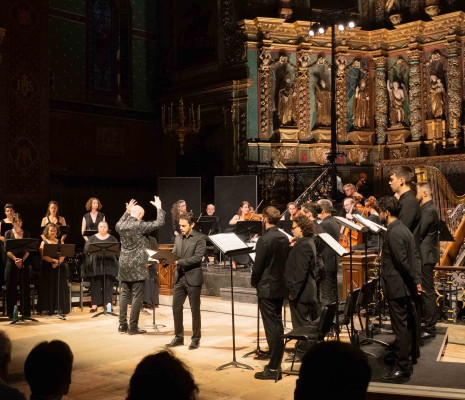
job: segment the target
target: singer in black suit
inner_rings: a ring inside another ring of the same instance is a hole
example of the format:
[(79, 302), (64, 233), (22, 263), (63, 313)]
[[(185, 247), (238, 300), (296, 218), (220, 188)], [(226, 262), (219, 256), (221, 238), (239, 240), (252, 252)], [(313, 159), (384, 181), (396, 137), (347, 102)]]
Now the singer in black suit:
[(414, 236), (417, 238), (420, 248), (420, 255), (422, 266), (422, 286), (423, 292), (420, 297), (422, 305), (422, 316), (425, 321), (423, 338), (436, 337), (437, 310), (434, 281), (434, 268), (436, 264), (440, 260), (439, 237), (439, 218), (438, 211), (432, 199), (431, 192), (431, 187), (428, 182), (424, 181), (417, 184), (417, 198), (420, 202), (420, 221), (415, 230)]
[(289, 238), (277, 229), (276, 225), (280, 217), (279, 210), (269, 205), (263, 211), (263, 221), (265, 232), (257, 241), (256, 250), (256, 256), (252, 271), (251, 284), (257, 289), (258, 305), (262, 318), (269, 349), (270, 361), (263, 371), (255, 374), (256, 379), (274, 379), (278, 376), (278, 380), (282, 377), (280, 365), (284, 347), (283, 337), (284, 331), (282, 319), (282, 309), (284, 298), (287, 292), (284, 275), (284, 271), (289, 249)]
[(188, 297), (192, 315), (192, 339), (189, 350), (197, 349), (200, 343), (201, 333), (200, 296), (203, 280), (203, 275), (201, 264), (206, 248), (206, 240), (205, 235), (193, 230), (195, 223), (194, 216), (190, 213), (182, 213), (179, 219), (179, 223), (181, 234), (176, 236), (173, 251), (180, 258), (177, 262), (174, 280), (173, 305), (172, 303), (175, 332), (175, 338), (165, 346), (170, 347), (184, 345), (183, 307), (186, 297)]
[[(339, 262), (339, 258), (331, 249), (328, 245), (324, 244), (322, 247), (322, 255), (324, 263), (324, 276), (320, 286), (321, 304), (325, 306), (337, 300), (337, 273)], [(340, 233), (341, 228), (331, 214), (333, 207), (331, 201), (326, 199), (318, 200), (318, 203), (322, 209), (321, 216), (322, 221), (319, 225), (319, 229), (323, 232), (327, 233), (337, 241), (339, 241)]]
[(387, 224), (387, 232), (382, 250), (380, 276), (383, 290), (388, 302), (392, 328), (395, 336), (394, 351), (394, 369), (380, 378), (383, 382), (402, 383), (408, 380), (412, 372), (412, 356), (416, 359), (416, 310), (412, 298), (421, 286), (421, 276), (417, 272), (415, 260), (415, 240), (412, 233), (398, 218), (400, 207), (399, 201), (392, 197), (386, 197), (379, 200), (380, 215), (381, 221)]
[[(292, 325), (294, 329), (305, 326), (309, 326), (313, 320), (318, 319), (318, 296), (316, 279), (317, 277), (317, 252), (313, 234), (313, 224), (311, 220), (304, 215), (300, 215), (293, 219), (292, 230), (295, 240), (290, 250), (285, 269), (285, 273), (286, 284), (289, 291), (289, 301), (291, 313)], [(303, 356), (309, 348), (308, 341), (299, 341), (296, 346), (296, 352), (295, 361), (300, 362)]]

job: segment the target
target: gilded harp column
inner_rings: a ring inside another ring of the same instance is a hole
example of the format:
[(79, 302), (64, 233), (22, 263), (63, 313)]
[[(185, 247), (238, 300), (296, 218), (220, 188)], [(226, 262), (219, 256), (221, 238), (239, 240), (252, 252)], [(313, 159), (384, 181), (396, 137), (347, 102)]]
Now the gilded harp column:
[(461, 104), (461, 82), (460, 61), (459, 54), (460, 46), (454, 36), (447, 45), (448, 55), (447, 86), (448, 116), (447, 115), (448, 123), (448, 129), (450, 133), (450, 136), (455, 138), (460, 132)]
[(271, 50), (267, 48), (260, 49), (259, 64), (259, 70), (260, 76), (259, 80), (260, 94), (259, 104), (260, 116), (260, 127), (259, 138), (269, 139), (272, 135), (272, 123), (271, 102), (271, 80), (270, 71), (272, 60)]
[(387, 58), (384, 56), (374, 58), (375, 68), (375, 118), (376, 127), (375, 128), (376, 140), (378, 144), (382, 144), (386, 142), (386, 133), (388, 122), (387, 114), (388, 110), (388, 103), (386, 81), (386, 76)]
[(412, 50), (409, 54), (409, 60), (410, 68), (409, 81), (410, 115), (410, 130), (412, 138), (412, 141), (416, 141), (421, 140), (423, 123), (422, 108), (422, 88), (421, 81), (422, 71), (421, 62), (423, 54), (421, 50)]

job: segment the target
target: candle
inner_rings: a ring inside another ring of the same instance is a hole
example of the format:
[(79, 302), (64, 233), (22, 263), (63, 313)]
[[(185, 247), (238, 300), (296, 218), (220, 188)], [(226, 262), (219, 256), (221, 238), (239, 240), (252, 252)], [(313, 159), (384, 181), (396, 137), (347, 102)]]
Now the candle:
[(445, 130), (445, 120), (442, 120), (442, 129)]
[(454, 120), (454, 124), (453, 125), (454, 129), (455, 129), (457, 125), (457, 121), (455, 118)]

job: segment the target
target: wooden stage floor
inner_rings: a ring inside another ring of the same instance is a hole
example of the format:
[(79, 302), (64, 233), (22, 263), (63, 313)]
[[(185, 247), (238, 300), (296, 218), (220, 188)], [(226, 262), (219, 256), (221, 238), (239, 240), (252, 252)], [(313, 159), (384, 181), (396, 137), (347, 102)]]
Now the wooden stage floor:
[[(69, 344), (75, 356), (71, 387), (66, 399), (85, 400), (99, 399), (118, 400), (125, 399), (128, 383), (136, 365), (145, 355), (162, 350), (164, 344), (169, 343), (173, 337), (173, 326), (171, 308), (165, 304), (156, 309), (158, 323), (167, 325), (156, 334), (153, 329), (149, 329), (147, 334), (131, 336), (117, 332), (118, 321), (117, 317), (103, 316), (92, 318), (88, 307), (82, 312), (77, 308), (68, 316), (66, 321), (38, 317), (39, 323), (28, 322), (11, 325), (7, 319), (0, 319), (0, 329), (5, 330), (13, 341), (12, 363), (10, 365), (10, 383), (29, 396), (28, 386), (24, 379), (23, 372), (24, 361), (30, 350), (38, 343), (45, 340), (60, 339)], [(223, 300), (209, 297), (201, 300), (211, 304), (219, 303), (218, 311), (202, 311), (202, 338), (200, 348), (191, 352), (187, 349), (190, 339), (191, 315), (189, 309), (185, 310), (186, 345), (175, 349), (175, 354), (189, 366), (200, 389), (199, 399), (293, 399), (296, 376), (284, 376), (282, 381), (276, 384), (272, 382), (255, 380), (253, 376), (253, 372), (260, 371), (267, 362), (251, 358), (243, 359), (242, 355), (256, 348), (256, 320), (253, 316), (256, 311), (256, 305), (238, 305), (239, 310), (250, 309), (236, 317), (236, 341), (238, 361), (244, 362), (253, 367), (255, 371), (231, 367), (222, 371), (214, 371), (217, 367), (232, 360), (231, 319), (230, 314), (220, 311), (228, 307)], [(465, 326), (444, 325), (449, 328), (449, 343), (445, 348), (442, 360), (452, 362), (465, 363)], [(141, 315), (140, 328), (152, 324), (152, 316)], [(260, 347), (266, 348), (266, 340)], [(263, 328), (260, 336), (264, 338)], [(348, 340), (343, 334), (342, 340)]]

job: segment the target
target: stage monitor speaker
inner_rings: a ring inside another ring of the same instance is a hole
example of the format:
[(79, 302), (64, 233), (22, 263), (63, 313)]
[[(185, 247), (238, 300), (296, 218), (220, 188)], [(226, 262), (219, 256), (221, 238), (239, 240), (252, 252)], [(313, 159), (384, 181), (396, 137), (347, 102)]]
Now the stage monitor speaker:
[(186, 201), (188, 212), (192, 211), (197, 218), (200, 214), (201, 210), (201, 177), (160, 177), (158, 180), (159, 195), (162, 202), (162, 208), (166, 211), (165, 224), (159, 231), (159, 243), (164, 244), (173, 243), (174, 234), (173, 234), (171, 210), (173, 203), (181, 199)]
[(215, 176), (215, 214), (221, 218), (221, 227), (223, 232), (228, 228), (230, 219), (237, 213), (242, 201), (248, 201), (250, 205), (256, 208), (257, 204), (257, 176), (253, 175), (245, 175), (241, 176)]

